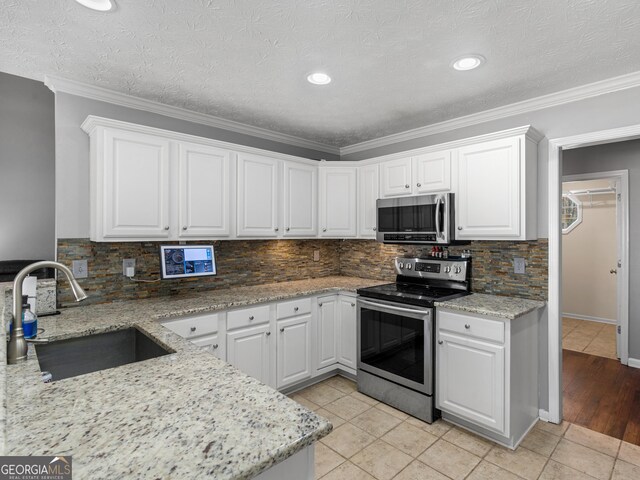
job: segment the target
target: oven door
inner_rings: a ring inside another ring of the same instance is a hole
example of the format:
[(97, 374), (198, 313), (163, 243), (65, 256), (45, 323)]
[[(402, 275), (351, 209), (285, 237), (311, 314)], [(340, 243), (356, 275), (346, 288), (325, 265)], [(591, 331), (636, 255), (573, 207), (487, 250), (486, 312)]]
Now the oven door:
[(397, 303), (377, 300), (373, 301), (359, 297), (357, 301), (358, 306), (357, 323), (357, 369), (381, 377), (419, 392), (431, 395), (433, 391), (433, 309), (409, 306)]

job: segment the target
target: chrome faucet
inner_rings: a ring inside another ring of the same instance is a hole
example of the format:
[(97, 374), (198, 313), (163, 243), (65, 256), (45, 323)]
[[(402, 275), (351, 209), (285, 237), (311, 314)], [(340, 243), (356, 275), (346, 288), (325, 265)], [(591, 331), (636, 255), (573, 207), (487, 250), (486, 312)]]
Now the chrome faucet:
[(22, 322), (22, 285), (25, 278), (33, 271), (43, 268), (54, 268), (63, 272), (66, 276), (70, 284), (75, 297), (78, 302), (87, 298), (86, 294), (80, 286), (69, 268), (60, 263), (52, 261), (41, 261), (29, 265), (22, 269), (16, 276), (13, 283), (13, 307), (12, 311), (13, 321), (13, 332), (7, 348), (7, 360), (8, 364), (14, 364), (27, 360), (27, 341), (25, 340)]

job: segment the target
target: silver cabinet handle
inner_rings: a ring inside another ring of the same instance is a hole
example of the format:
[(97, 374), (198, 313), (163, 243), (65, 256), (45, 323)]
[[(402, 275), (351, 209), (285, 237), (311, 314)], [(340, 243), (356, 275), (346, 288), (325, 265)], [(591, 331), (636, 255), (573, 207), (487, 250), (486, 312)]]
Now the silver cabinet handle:
[(373, 227), (373, 231), (377, 231), (377, 227)]
[(318, 306), (321, 307), (324, 305), (321, 303), (319, 303)]
[(411, 185), (407, 184), (405, 186), (406, 189), (410, 188), (410, 186)]
[(280, 328), (280, 332), (282, 333), (286, 330), (284, 328)]
[(610, 274), (617, 274), (617, 269), (611, 269), (610, 272)]
[(294, 312), (297, 312), (299, 309), (299, 307), (294, 307)]
[(182, 229), (184, 231), (188, 230), (187, 229), (187, 226), (183, 226)]
[(191, 332), (195, 332), (196, 331), (196, 327), (194, 326), (193, 325), (190, 329)]
[(470, 324), (465, 324), (465, 329), (470, 329)]
[(354, 307), (355, 305), (355, 303), (351, 303), (351, 306)]
[(212, 347), (213, 349), (217, 349), (219, 345), (217, 344), (213, 344)]
[(274, 231), (278, 232), (276, 231), (279, 231), (279, 228), (277, 227), (275, 227), (274, 230)]
[(270, 336), (271, 334), (271, 332), (269, 331), (265, 333), (266, 336)]
[(286, 231), (290, 231), (290, 227), (286, 227)]
[(421, 187), (421, 183), (417, 183), (417, 187)]
[(249, 320), (251, 321), (254, 320), (254, 316), (249, 316)]
[(464, 228), (462, 226), (458, 226), (457, 228), (458, 230), (462, 230)]
[(171, 228), (169, 226), (165, 226), (164, 229), (164, 230), (168, 230), (167, 231)]
[(443, 343), (443, 341), (442, 340), (438, 340), (438, 344), (442, 345)]
[(325, 232), (327, 231), (327, 228), (323, 228), (322, 231)]

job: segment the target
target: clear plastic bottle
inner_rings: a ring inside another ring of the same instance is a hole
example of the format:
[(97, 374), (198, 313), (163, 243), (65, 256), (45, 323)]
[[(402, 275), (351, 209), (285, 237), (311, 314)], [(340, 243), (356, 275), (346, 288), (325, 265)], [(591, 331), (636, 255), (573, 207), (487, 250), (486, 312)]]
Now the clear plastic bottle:
[(22, 318), (24, 337), (28, 339), (36, 337), (37, 333), (37, 316), (31, 310), (29, 303), (23, 298), (23, 311)]

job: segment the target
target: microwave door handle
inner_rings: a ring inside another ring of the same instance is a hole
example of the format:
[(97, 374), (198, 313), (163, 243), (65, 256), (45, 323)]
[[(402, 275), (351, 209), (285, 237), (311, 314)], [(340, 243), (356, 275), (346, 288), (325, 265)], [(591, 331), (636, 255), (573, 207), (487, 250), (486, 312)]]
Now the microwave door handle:
[(436, 209), (435, 213), (436, 233), (437, 238), (441, 238), (442, 237), (440, 219), (441, 215), (440, 215), (442, 203), (442, 200), (439, 196), (436, 201)]

